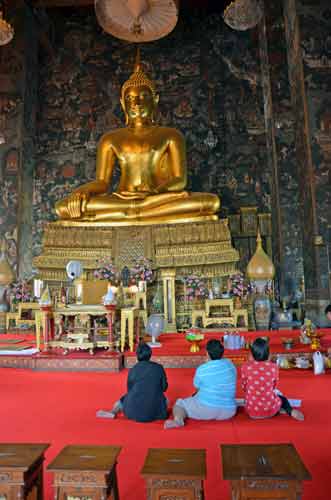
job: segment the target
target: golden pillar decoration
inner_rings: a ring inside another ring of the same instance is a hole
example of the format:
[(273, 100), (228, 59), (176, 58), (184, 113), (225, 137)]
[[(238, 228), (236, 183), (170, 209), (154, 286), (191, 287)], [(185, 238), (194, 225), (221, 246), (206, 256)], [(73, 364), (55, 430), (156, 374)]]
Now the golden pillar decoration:
[(166, 323), (166, 332), (177, 332), (176, 321), (176, 304), (175, 285), (176, 269), (161, 269), (161, 277), (163, 285), (163, 296), (164, 312), (164, 316)]

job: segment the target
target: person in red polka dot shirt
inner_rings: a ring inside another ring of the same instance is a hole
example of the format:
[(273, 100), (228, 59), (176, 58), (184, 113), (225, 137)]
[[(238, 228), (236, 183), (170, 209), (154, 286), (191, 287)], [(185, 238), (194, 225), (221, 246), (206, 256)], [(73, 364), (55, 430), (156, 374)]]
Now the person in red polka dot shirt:
[(245, 409), (249, 416), (255, 419), (272, 417), (282, 412), (298, 420), (304, 420), (304, 416), (302, 412), (292, 408), (288, 400), (276, 390), (279, 377), (279, 369), (277, 365), (269, 361), (269, 344), (264, 338), (257, 338), (251, 346), (252, 359), (242, 365), (241, 372), (241, 381), (243, 390), (245, 394)]

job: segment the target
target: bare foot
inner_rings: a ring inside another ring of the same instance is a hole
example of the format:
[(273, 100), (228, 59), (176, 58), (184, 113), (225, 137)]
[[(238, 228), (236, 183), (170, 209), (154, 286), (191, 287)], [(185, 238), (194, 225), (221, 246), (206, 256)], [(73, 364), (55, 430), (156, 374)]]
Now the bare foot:
[(183, 420), (169, 419), (170, 420), (166, 420), (164, 424), (164, 429), (170, 429), (182, 427), (184, 426), (184, 422)]
[(116, 418), (116, 413), (112, 411), (100, 410), (96, 412), (96, 416), (99, 417), (104, 418), (108, 418), (112, 419)]
[(304, 415), (303, 413), (296, 409), (292, 409), (291, 416), (293, 418), (300, 421), (304, 421)]

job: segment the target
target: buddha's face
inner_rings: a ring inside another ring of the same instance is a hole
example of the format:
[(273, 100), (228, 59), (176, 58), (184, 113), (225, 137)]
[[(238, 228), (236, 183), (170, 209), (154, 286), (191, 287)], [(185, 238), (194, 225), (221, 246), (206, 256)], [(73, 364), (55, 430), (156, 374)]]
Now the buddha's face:
[(138, 87), (128, 87), (124, 95), (124, 103), (122, 103), (124, 110), (127, 115), (129, 120), (133, 121), (138, 120), (145, 120), (152, 119), (155, 108), (157, 103), (157, 99), (154, 99), (153, 95), (150, 89), (146, 86), (140, 86)]

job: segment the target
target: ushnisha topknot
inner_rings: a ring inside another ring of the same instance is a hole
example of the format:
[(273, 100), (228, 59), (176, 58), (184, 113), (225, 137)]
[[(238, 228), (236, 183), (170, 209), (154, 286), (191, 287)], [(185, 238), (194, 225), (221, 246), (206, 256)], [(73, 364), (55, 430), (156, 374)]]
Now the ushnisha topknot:
[(121, 93), (121, 97), (123, 101), (124, 99), (125, 91), (130, 87), (138, 87), (145, 86), (149, 88), (152, 93), (154, 99), (156, 96), (156, 90), (154, 82), (150, 79), (148, 77), (143, 70), (140, 59), (140, 51), (138, 47), (137, 52), (136, 59), (133, 72), (129, 78), (122, 86)]

